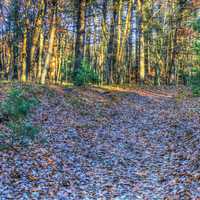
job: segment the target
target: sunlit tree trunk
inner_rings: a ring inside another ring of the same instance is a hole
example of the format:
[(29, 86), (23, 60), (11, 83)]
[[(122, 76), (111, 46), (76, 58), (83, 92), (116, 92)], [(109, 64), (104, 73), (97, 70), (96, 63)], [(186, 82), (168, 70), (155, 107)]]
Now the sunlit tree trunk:
[(63, 56), (64, 50), (64, 40), (63, 36), (61, 36), (58, 43), (60, 44), (58, 44), (59, 50), (58, 62), (57, 66), (58, 64), (57, 77), (56, 81), (58, 84), (61, 79), (61, 77), (62, 73), (61, 75), (62, 71), (61, 73), (62, 63), (63, 58), (64, 54)]
[(134, 24), (133, 26), (134, 22), (134, 3), (132, 3), (131, 10), (130, 24), (130, 28), (128, 42), (128, 61), (127, 66), (128, 64), (127, 69), (128, 67), (127, 72), (127, 82), (130, 83), (131, 83), (133, 76), (133, 59), (134, 61), (133, 54), (133, 40)]
[(140, 83), (143, 84), (145, 79), (145, 54), (144, 49), (145, 43), (144, 36), (144, 32), (143, 15), (143, 2), (144, 4), (143, 0), (138, 0), (138, 5), (137, 3), (138, 9), (138, 14), (139, 20), (138, 18), (139, 27), (138, 25), (139, 29), (139, 41), (140, 45), (139, 54), (139, 69)]
[(106, 75), (105, 73), (106, 67), (105, 67), (106, 65), (106, 57), (107, 45), (108, 33), (106, 21), (107, 21), (107, 10), (108, 2), (105, 0), (103, 2), (102, 9), (103, 7), (102, 12), (102, 17), (101, 26), (102, 30), (101, 37), (102, 42), (101, 40), (100, 55), (99, 61), (100, 73), (100, 80), (102, 84), (106, 79)]
[(132, 0), (130, 0), (128, 3), (128, 7), (124, 30), (122, 34), (121, 44), (119, 50), (118, 58), (119, 68), (121, 68), (119, 72), (119, 83), (122, 83), (125, 75), (125, 71), (124, 71), (123, 67), (125, 64), (123, 59), (124, 57), (125, 50), (125, 46), (127, 46), (127, 42), (130, 30), (130, 22), (132, 7)]
[(44, 13), (45, 8), (45, 4), (44, 0), (42, 0), (38, 2), (38, 14), (36, 18), (35, 24), (35, 28), (33, 33), (32, 42), (30, 57), (31, 66), (33, 73), (33, 77), (36, 78), (37, 71), (35, 57), (35, 53), (38, 42), (40, 35), (41, 30), (42, 28)]
[(26, 76), (26, 71), (27, 65), (26, 67), (27, 62), (27, 58), (26, 60), (27, 54), (27, 32), (28, 20), (26, 20), (24, 28), (23, 37), (23, 41), (22, 56), (22, 62), (21, 77), (21, 81), (24, 82), (25, 82), (27, 77)]
[(50, 28), (49, 41), (48, 45), (48, 49), (46, 57), (44, 66), (41, 76), (41, 84), (44, 84), (45, 82), (46, 77), (48, 68), (49, 68), (50, 62), (52, 56), (53, 50), (54, 40), (56, 33), (56, 14), (57, 10), (56, 5), (52, 5), (52, 9), (51, 13), (52, 12)]
[(115, 66), (114, 64), (115, 72), (114, 77), (113, 77), (115, 82), (118, 83), (120, 82), (120, 76), (122, 65), (121, 67), (120, 58), (120, 49), (124, 48), (123, 47), (122, 45), (121, 47), (122, 31), (122, 0), (119, 0), (117, 4), (117, 19), (118, 17), (117, 22), (117, 24), (115, 26), (117, 38), (116, 44), (115, 61)]
[(37, 79), (39, 80), (41, 79), (42, 69), (43, 58), (44, 44), (44, 34), (42, 29), (41, 28), (39, 43), (39, 48), (38, 63), (38, 68)]

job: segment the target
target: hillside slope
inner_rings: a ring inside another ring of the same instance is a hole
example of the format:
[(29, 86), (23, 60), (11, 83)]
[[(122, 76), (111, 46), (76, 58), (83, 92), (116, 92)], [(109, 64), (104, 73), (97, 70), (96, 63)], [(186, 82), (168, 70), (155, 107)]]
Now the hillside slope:
[[(40, 101), (39, 106), (28, 116), (28, 120), (41, 127), (39, 135), (34, 143), (28, 147), (17, 150), (19, 151), (9, 150), (0, 152), (0, 199), (64, 199), (68, 200), (85, 199), (114, 199), (119, 200), (124, 199), (128, 200), (139, 199), (200, 199), (200, 99), (182, 96), (175, 89), (130, 89), (116, 89), (91, 87), (85, 88), (71, 88), (31, 86)], [(0, 99), (4, 99), (7, 93), (1, 90)]]

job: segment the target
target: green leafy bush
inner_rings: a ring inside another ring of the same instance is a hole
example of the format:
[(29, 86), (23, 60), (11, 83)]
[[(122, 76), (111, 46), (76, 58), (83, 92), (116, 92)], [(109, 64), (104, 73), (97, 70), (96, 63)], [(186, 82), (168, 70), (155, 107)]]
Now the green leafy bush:
[(194, 96), (200, 96), (200, 69), (196, 68), (193, 68), (192, 71), (191, 80), (190, 78), (190, 83), (192, 90)]
[[(192, 73), (190, 84), (191, 82), (192, 91), (194, 96), (200, 96), (200, 66), (199, 68), (200, 64), (200, 37), (197, 37), (194, 42), (193, 47), (193, 49), (196, 54), (196, 63), (198, 67), (196, 67), (192, 68), (191, 75)], [(193, 29), (198, 33), (200, 33), (200, 18), (197, 18), (192, 24)]]
[(0, 135), (0, 146), (7, 146), (9, 147), (15, 145), (23, 145), (27, 144), (32, 140), (33, 140), (38, 132), (38, 128), (33, 126), (32, 124), (25, 121), (25, 117), (26, 117), (30, 110), (36, 106), (38, 102), (36, 98), (28, 96), (28, 93), (24, 90), (26, 89), (18, 88), (16, 89), (12, 89), (8, 92), (8, 96), (7, 97), (0, 105), (1, 115), (0, 117), (2, 121), (4, 120), (8, 129), (9, 129), (9, 133), (5, 133), (1, 132)]
[(189, 69), (180, 69), (178, 73), (179, 73), (179, 77), (182, 82), (184, 85), (188, 85), (188, 84), (190, 80), (190, 74)]
[(24, 90), (20, 89), (13, 89), (9, 91), (7, 99), (2, 103), (0, 107), (3, 114), (3, 115), (7, 116), (12, 120), (20, 118), (24, 116), (26, 116), (30, 109), (36, 105), (37, 103), (37, 102), (36, 98), (31, 98), (27, 97)]
[(34, 140), (38, 132), (38, 128), (33, 126), (31, 123), (24, 121), (18, 121), (17, 123), (15, 122), (10, 122), (8, 125), (8, 126), (11, 131), (12, 136), (11, 139), (11, 143), (13, 144), (17, 144), (24, 145), (29, 144), (30, 141)]
[(76, 86), (82, 86), (90, 84), (98, 84), (99, 82), (99, 76), (97, 72), (93, 69), (87, 61), (82, 61), (81, 67), (77, 70), (73, 77), (73, 81)]

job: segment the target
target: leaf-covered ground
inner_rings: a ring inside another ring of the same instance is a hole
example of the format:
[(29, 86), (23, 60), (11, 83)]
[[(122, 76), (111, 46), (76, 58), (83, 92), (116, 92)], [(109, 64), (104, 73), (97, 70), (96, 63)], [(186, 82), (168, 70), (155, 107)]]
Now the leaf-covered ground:
[[(0, 200), (15, 199), (89, 200), (113, 200), (155, 200), (165, 199), (174, 200), (200, 199), (200, 99), (190, 97), (184, 89), (165, 88), (149, 89), (124, 89), (92, 88), (66, 89), (55, 87), (48, 88), (40, 87), (33, 88), (41, 102), (39, 107), (33, 111), (29, 117), (32, 122), (41, 126), (41, 131), (35, 143), (17, 152), (12, 150), (0, 152)], [(4, 97), (4, 93), (0, 91), (0, 99)]]

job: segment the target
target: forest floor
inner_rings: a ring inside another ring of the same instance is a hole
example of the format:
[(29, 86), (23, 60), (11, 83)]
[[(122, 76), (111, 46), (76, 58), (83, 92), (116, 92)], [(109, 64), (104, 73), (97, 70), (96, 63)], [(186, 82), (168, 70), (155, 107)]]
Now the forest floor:
[[(29, 117), (34, 124), (41, 126), (41, 130), (35, 143), (17, 152), (12, 150), (0, 152), (0, 200), (16, 199), (86, 200), (158, 200), (162, 199), (175, 200), (200, 199), (200, 98), (192, 98), (186, 89), (182, 88), (177, 89), (168, 87), (164, 88), (108, 88), (89, 87), (85, 88), (64, 88), (53, 86), (49, 88), (33, 86), (40, 100), (40, 105), (33, 111)], [(4, 90), (0, 90), (0, 99), (5, 98)]]

